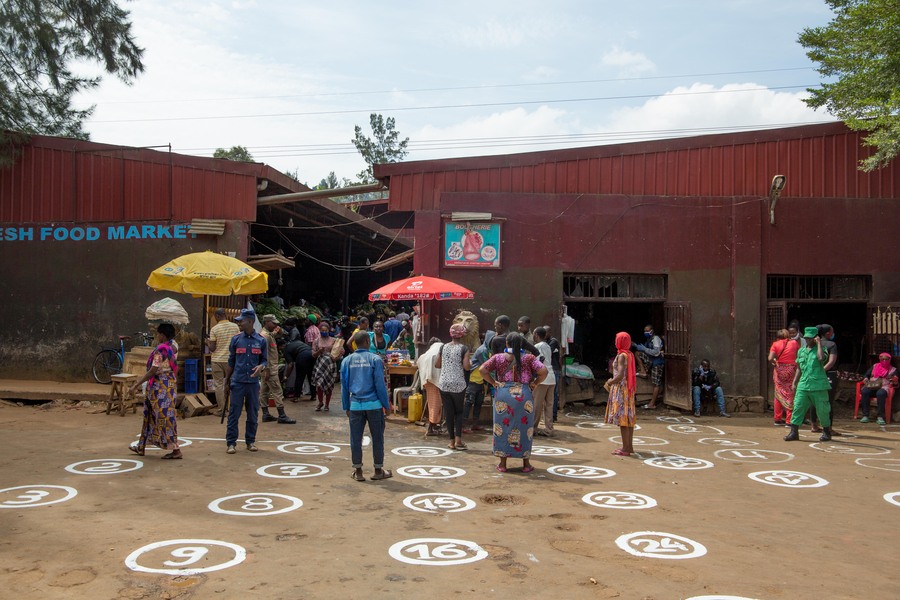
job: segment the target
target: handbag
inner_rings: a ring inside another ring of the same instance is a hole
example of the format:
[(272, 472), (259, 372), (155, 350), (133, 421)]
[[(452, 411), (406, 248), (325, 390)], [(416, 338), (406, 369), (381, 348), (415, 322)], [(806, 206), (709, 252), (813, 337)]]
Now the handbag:
[(884, 383), (883, 378), (879, 377), (874, 377), (867, 380), (865, 388), (870, 389), (877, 390), (882, 388)]
[(339, 338), (335, 338), (330, 352), (331, 360), (336, 361), (341, 358), (343, 348), (343, 344), (339, 340)]

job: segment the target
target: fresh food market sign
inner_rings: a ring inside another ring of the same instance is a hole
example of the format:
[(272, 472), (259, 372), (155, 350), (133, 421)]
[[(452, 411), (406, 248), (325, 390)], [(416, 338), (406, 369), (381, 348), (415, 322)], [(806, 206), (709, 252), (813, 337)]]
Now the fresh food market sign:
[(0, 227), (0, 242), (21, 242), (38, 241), (43, 242), (66, 241), (88, 241), (166, 239), (185, 239), (196, 236), (190, 230), (190, 224), (143, 224), (137, 225), (119, 224), (98, 226), (64, 225), (16, 226)]

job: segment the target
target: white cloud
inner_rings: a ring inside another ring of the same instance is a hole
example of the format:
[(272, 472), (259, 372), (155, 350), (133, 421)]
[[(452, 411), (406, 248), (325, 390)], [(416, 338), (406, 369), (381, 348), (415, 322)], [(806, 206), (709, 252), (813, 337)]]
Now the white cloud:
[(617, 67), (619, 70), (619, 76), (626, 77), (631, 77), (654, 72), (657, 66), (645, 54), (638, 52), (633, 52), (614, 46), (611, 50), (607, 51), (602, 57), (601, 61), (604, 66)]

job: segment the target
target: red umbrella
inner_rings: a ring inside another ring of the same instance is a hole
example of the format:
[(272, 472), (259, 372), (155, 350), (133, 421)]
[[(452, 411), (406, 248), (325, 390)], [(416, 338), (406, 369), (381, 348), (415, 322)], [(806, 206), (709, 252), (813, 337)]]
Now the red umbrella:
[(369, 294), (369, 301), (380, 301), (391, 300), (395, 301), (414, 300), (441, 300), (474, 299), (474, 292), (452, 282), (439, 278), (423, 276), (417, 276), (393, 282), (382, 287)]

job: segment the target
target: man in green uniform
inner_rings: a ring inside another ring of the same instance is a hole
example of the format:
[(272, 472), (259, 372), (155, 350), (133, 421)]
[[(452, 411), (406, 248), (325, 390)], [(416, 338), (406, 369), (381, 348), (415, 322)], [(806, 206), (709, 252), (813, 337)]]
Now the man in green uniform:
[(794, 402), (794, 408), (790, 425), (790, 433), (784, 437), (784, 441), (795, 441), (799, 439), (799, 428), (809, 407), (814, 405), (824, 432), (819, 440), (823, 442), (831, 440), (832, 431), (831, 424), (831, 415), (828, 395), (830, 386), (824, 366), (828, 360), (828, 352), (823, 347), (816, 327), (806, 327), (803, 334), (808, 346), (798, 349), (796, 361), (798, 368), (793, 381), (793, 387), (796, 391)]

